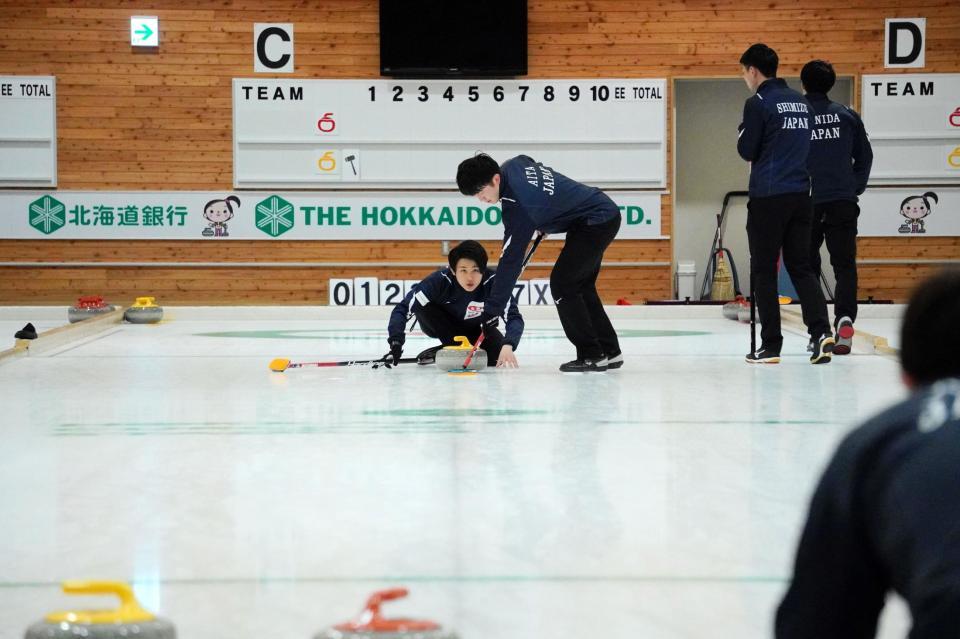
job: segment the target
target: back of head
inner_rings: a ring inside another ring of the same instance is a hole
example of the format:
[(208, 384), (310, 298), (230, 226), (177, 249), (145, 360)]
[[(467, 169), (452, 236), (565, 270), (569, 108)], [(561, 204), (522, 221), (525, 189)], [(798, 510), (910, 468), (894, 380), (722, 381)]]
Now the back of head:
[(459, 164), (456, 178), (458, 187), (462, 195), (473, 196), (480, 192), (485, 186), (491, 182), (494, 175), (500, 174), (500, 167), (497, 162), (485, 153), (477, 153), (474, 157), (468, 158)]
[(801, 81), (805, 89), (809, 93), (818, 93), (827, 94), (833, 87), (836, 80), (836, 74), (833, 67), (829, 62), (822, 60), (812, 60), (805, 65), (801, 72)]
[(761, 42), (750, 46), (743, 54), (740, 59), (740, 64), (746, 67), (754, 67), (767, 78), (776, 78), (779, 61), (777, 53), (771, 48)]
[(915, 385), (925, 385), (944, 378), (960, 376), (960, 302), (960, 269), (953, 268), (942, 272), (920, 283), (912, 294), (905, 313), (901, 330), (901, 367)]
[(448, 261), (451, 268), (455, 270), (459, 259), (468, 259), (474, 261), (480, 269), (482, 271), (486, 269), (488, 261), (488, 256), (486, 251), (480, 243), (473, 240), (467, 240), (460, 243), (449, 252), (448, 257)]

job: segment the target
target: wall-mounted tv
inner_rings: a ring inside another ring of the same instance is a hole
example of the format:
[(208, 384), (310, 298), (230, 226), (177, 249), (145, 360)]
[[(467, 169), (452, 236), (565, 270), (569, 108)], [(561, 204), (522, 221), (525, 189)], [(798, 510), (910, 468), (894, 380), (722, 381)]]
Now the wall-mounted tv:
[(380, 63), (382, 75), (397, 77), (506, 77), (527, 74), (527, 0), (380, 0)]

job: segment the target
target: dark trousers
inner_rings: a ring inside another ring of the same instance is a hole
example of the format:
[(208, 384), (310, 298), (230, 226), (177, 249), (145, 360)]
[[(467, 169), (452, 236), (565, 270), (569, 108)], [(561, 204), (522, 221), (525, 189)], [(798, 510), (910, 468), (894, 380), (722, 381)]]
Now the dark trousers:
[(751, 293), (755, 300), (761, 328), (761, 348), (779, 353), (783, 343), (777, 285), (777, 262), (782, 249), (784, 262), (800, 298), (803, 320), (812, 338), (831, 332), (824, 296), (810, 265), (810, 246), (812, 211), (811, 198), (805, 193), (792, 193), (760, 198), (751, 198), (748, 203), (747, 231), (751, 260), (751, 267), (755, 288)]
[(551, 291), (565, 333), (569, 341), (575, 345), (578, 359), (599, 359), (606, 355), (615, 355), (621, 352), (616, 333), (604, 309), (596, 288), (596, 283), (600, 270), (603, 254), (618, 232), (622, 217), (618, 215), (607, 222), (591, 225), (581, 222), (576, 223), (567, 230), (565, 243), (557, 259), (550, 278)]
[(821, 272), (821, 262), (820, 249), (825, 239), (836, 281), (835, 300), (835, 321), (845, 316), (855, 321), (857, 314), (857, 277), (856, 254), (857, 221), (860, 211), (856, 202), (845, 200), (839, 200), (814, 205), (810, 248), (811, 264), (815, 277)]
[[(414, 313), (424, 333), (429, 336), (440, 340), (444, 346), (457, 344), (454, 339), (457, 336), (467, 336), (473, 344), (482, 332), (479, 322), (469, 324), (465, 321), (459, 321), (444, 311), (437, 305), (432, 303), (425, 306), (415, 305)], [(488, 365), (495, 366), (504, 343), (504, 336), (498, 329), (487, 329), (485, 338), (480, 347), (487, 353)]]

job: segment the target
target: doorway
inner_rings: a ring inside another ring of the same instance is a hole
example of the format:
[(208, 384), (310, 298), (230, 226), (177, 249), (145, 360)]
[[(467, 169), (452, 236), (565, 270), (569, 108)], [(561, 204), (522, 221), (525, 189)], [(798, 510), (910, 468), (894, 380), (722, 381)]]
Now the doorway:
[[(737, 128), (742, 119), (743, 103), (751, 95), (741, 78), (692, 79), (682, 78), (673, 82), (674, 161), (673, 258), (675, 272), (679, 262), (694, 262), (696, 270), (695, 297), (699, 297), (719, 214), (725, 194), (732, 191), (747, 191), (749, 167), (736, 152)], [(735, 197), (730, 200), (725, 217), (723, 243), (732, 253), (739, 274), (741, 291), (748, 295), (749, 284), (745, 197)], [(829, 98), (844, 104), (852, 104), (853, 77), (839, 76)], [(824, 270), (831, 292), (835, 284), (825, 248), (822, 248)], [(786, 77), (788, 85), (800, 91), (799, 77)]]

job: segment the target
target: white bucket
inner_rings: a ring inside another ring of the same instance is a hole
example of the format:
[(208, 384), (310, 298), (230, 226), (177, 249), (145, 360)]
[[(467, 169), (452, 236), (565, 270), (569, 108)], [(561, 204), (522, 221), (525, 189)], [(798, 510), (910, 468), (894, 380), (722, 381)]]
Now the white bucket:
[(678, 261), (676, 273), (676, 287), (677, 299), (682, 300), (689, 298), (691, 300), (696, 300), (695, 292), (696, 270), (694, 261)]

